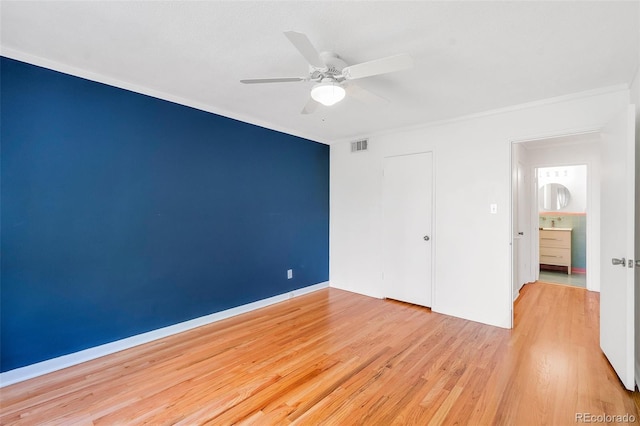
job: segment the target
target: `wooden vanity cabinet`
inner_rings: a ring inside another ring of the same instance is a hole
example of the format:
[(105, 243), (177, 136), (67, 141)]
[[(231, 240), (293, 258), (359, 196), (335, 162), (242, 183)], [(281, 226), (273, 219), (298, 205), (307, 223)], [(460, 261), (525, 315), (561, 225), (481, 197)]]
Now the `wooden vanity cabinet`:
[(567, 273), (571, 275), (571, 229), (557, 229), (555, 230), (539, 230), (539, 263), (542, 265), (562, 266), (567, 267)]

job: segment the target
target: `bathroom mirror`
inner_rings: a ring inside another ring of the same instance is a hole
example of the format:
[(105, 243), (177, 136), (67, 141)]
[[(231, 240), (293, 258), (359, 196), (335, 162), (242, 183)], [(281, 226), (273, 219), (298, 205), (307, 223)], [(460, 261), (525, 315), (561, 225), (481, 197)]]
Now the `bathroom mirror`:
[(568, 206), (570, 199), (570, 192), (564, 185), (557, 183), (549, 183), (539, 188), (539, 205), (541, 210), (554, 211), (558, 211)]

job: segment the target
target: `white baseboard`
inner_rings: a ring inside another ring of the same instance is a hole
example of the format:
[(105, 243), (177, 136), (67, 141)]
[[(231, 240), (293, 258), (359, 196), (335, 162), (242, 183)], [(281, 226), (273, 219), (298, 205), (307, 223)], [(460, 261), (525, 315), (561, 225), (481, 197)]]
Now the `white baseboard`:
[(302, 288), (247, 304), (190, 320), (123, 339), (62, 356), (12, 370), (0, 373), (0, 388), (91, 360), (185, 331), (248, 312), (325, 288), (329, 287), (329, 282), (324, 282)]

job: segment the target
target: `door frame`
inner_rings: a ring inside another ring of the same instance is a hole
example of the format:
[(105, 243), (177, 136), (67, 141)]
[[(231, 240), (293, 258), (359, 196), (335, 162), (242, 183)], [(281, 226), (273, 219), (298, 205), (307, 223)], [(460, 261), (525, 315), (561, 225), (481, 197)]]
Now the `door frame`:
[[(514, 305), (515, 301), (514, 286), (514, 265), (515, 257), (514, 253), (515, 239), (513, 234), (514, 218), (514, 201), (512, 183), (514, 158), (513, 153), (514, 145), (527, 142), (539, 141), (556, 138), (594, 134), (600, 134), (603, 126), (597, 126), (543, 134), (525, 137), (511, 138), (507, 144), (509, 164), (508, 170), (509, 194), (509, 228), (510, 232), (509, 243), (510, 247), (509, 278), (508, 302), (511, 315), (510, 328), (514, 328)], [(587, 212), (599, 207), (599, 203), (594, 206), (593, 185), (591, 181), (593, 174), (591, 164), (587, 162), (577, 162), (573, 164), (587, 164)], [(593, 250), (590, 251), (589, 236), (592, 232), (597, 232), (593, 218), (589, 219), (590, 214), (587, 214), (587, 275), (593, 268)], [(529, 232), (531, 236), (530, 244), (534, 247), (533, 238), (538, 238), (538, 221), (531, 221)], [(531, 258), (530, 265), (539, 264), (539, 259), (532, 259), (538, 255), (538, 250), (530, 250)], [(530, 197), (537, 196), (537, 188), (535, 188), (535, 179), (530, 179), (531, 190)], [(534, 210), (533, 206), (537, 206), (537, 198), (534, 203), (530, 203), (532, 217)], [(590, 274), (587, 278), (597, 279), (599, 285), (599, 278)], [(529, 166), (528, 170), (531, 174), (534, 166)], [(534, 167), (544, 167), (542, 164)]]

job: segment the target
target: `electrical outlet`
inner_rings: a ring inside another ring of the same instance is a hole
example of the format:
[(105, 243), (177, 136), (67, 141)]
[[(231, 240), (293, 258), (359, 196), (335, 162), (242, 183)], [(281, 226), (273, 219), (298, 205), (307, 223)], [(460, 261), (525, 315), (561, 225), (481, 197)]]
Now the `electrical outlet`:
[(292, 279), (293, 277), (293, 273), (292, 269), (288, 269), (287, 272), (287, 279)]
[(495, 203), (490, 205), (490, 210), (491, 214), (497, 214), (497, 203), (496, 205)]

